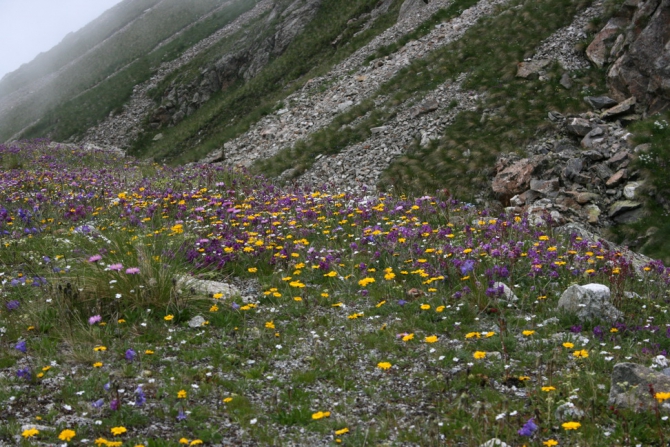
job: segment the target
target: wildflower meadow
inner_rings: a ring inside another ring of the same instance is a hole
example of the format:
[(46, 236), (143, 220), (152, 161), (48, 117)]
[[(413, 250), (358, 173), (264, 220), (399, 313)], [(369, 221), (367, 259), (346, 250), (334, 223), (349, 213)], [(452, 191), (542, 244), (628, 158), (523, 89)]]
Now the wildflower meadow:
[[(670, 271), (657, 261), (634, 266), (629, 253), (610, 249), (606, 244), (555, 231), (551, 224), (534, 225), (526, 215), (495, 214), (442, 194), (412, 197), (283, 186), (265, 178), (212, 165), (169, 167), (108, 152), (34, 140), (0, 147), (0, 445), (91, 445), (106, 446), (249, 445), (583, 446), (668, 445), (670, 388), (653, 390), (654, 404), (643, 408), (621, 408), (608, 403), (613, 365), (622, 362), (637, 363), (660, 371), (667, 367), (670, 327), (667, 311)], [(556, 307), (559, 297), (571, 284), (605, 284), (623, 317), (616, 321), (584, 321)]]

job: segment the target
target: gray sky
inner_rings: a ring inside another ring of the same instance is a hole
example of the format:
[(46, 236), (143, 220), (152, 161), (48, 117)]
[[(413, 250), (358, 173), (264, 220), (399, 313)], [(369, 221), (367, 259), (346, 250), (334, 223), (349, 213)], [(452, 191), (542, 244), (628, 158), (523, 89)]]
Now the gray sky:
[(0, 80), (5, 74), (17, 69), (24, 63), (30, 62), (41, 52), (47, 51), (56, 45), (70, 32), (78, 30), (110, 8), (122, 0), (0, 0)]

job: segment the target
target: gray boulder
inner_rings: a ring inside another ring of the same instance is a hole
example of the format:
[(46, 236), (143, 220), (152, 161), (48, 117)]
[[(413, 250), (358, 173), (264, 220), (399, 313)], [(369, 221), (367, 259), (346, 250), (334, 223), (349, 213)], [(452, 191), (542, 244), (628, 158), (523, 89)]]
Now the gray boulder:
[(622, 317), (622, 313), (613, 306), (610, 301), (610, 288), (602, 284), (593, 283), (582, 286), (578, 285), (573, 285), (566, 289), (560, 298), (558, 304), (558, 308), (576, 314), (580, 321), (599, 320), (614, 321)]
[[(650, 410), (656, 406), (657, 402), (652, 397), (650, 393), (650, 384), (653, 388), (655, 393), (662, 392), (670, 392), (670, 378), (661, 372), (657, 372), (638, 364), (632, 363), (619, 363), (614, 366), (611, 378), (611, 385), (608, 404), (631, 409), (638, 411), (641, 410)], [(666, 404), (658, 406), (663, 410), (667, 411), (670, 410), (670, 405)]]
[(410, 17), (417, 14), (421, 10), (426, 7), (430, 0), (405, 0), (401, 7), (399, 12), (398, 21), (401, 21)]

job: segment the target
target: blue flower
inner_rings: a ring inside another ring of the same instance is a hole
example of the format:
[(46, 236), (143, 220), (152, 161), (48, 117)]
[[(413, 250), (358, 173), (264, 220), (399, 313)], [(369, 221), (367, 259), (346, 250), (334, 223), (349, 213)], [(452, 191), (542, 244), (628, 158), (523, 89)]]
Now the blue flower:
[(125, 359), (130, 362), (132, 362), (135, 358), (137, 354), (132, 348), (129, 348), (125, 353)]
[(26, 367), (25, 368), (19, 369), (16, 374), (17, 376), (18, 377), (26, 380), (30, 380), (31, 378), (31, 373), (30, 368)]
[(534, 422), (534, 418), (530, 418), (524, 425), (521, 429), (518, 430), (518, 434), (521, 436), (525, 436), (529, 437), (533, 435), (534, 433), (538, 428), (538, 427)]
[(467, 274), (473, 270), (474, 270), (475, 262), (475, 261), (470, 259), (468, 260), (467, 260), (461, 265), (460, 269), (463, 276), (467, 275)]
[(24, 340), (20, 340), (15, 346), (15, 350), (16, 349), (22, 352), (22, 353), (26, 353), (27, 351), (27, 345), (25, 341)]
[(182, 421), (186, 419), (187, 417), (183, 410), (184, 409), (180, 409), (176, 418), (177, 418), (178, 421)]
[(98, 409), (102, 408), (104, 404), (104, 399), (102, 398), (97, 400), (91, 404), (92, 407)]

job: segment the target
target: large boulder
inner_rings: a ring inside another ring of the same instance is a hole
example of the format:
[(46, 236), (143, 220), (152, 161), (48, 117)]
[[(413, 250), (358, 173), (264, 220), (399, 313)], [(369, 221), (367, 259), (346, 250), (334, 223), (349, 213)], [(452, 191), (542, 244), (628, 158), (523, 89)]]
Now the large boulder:
[(649, 0), (645, 2), (638, 2), (639, 6), (625, 32), (622, 47), (629, 49), (618, 57), (608, 72), (608, 84), (613, 97), (617, 100), (623, 100), (631, 96), (636, 97), (637, 101), (646, 109), (648, 114), (654, 114), (670, 108), (670, 0)]
[[(614, 366), (611, 378), (611, 385), (608, 404), (616, 406), (627, 408), (637, 411), (649, 411), (656, 407), (657, 402), (652, 396), (650, 392), (650, 385), (655, 393), (662, 392), (670, 392), (670, 377), (660, 372), (657, 372), (638, 364), (632, 363), (619, 363)], [(658, 406), (660, 410), (670, 411), (670, 404), (666, 403)]]
[(610, 288), (602, 284), (593, 283), (582, 286), (578, 285), (573, 285), (566, 289), (560, 298), (558, 304), (558, 308), (576, 314), (580, 321), (603, 320), (612, 322), (622, 318), (622, 313), (613, 306), (610, 301)]
[(493, 180), (492, 185), (493, 191), (500, 196), (509, 198), (521, 193), (529, 189), (531, 177), (541, 160), (536, 157), (531, 158), (525, 158), (518, 161), (500, 171)]

